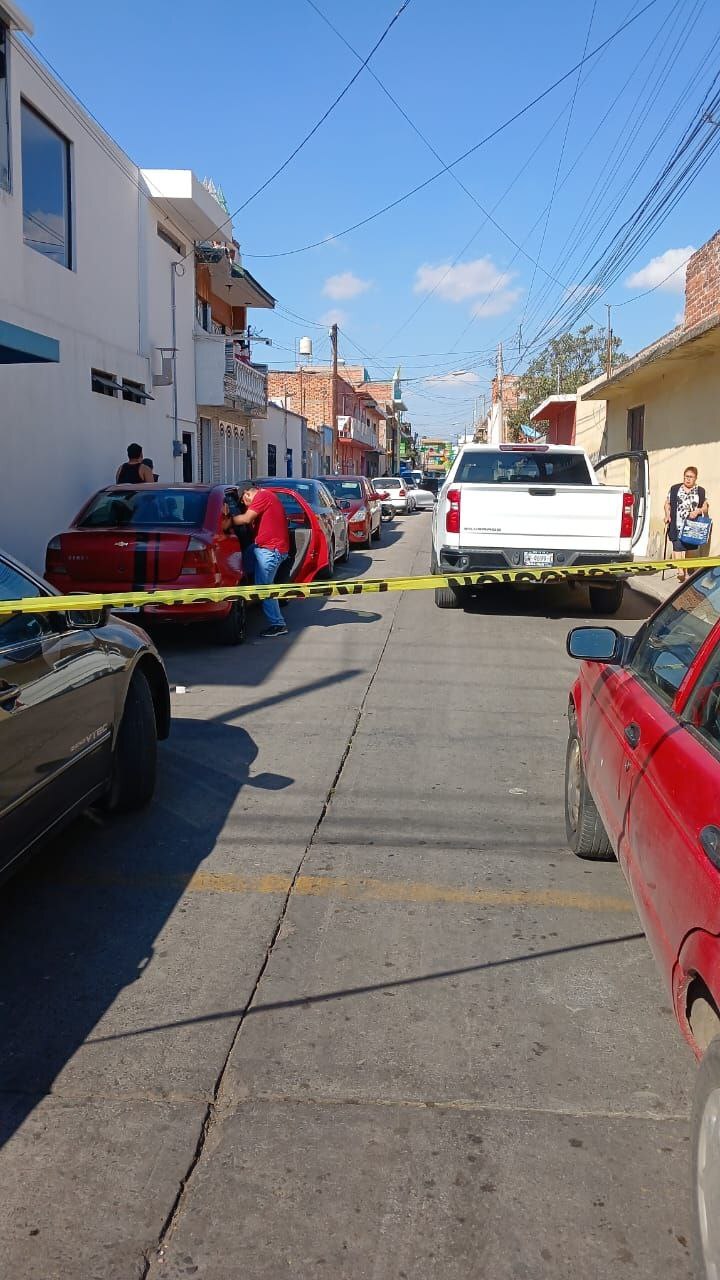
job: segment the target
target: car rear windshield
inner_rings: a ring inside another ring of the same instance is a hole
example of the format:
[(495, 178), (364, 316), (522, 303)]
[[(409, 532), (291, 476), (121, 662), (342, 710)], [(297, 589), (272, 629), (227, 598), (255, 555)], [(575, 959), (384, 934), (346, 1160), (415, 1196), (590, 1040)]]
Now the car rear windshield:
[(158, 488), (153, 490), (117, 489), (97, 495), (87, 507), (78, 523), (81, 528), (109, 528), (143, 526), (202, 526), (209, 496), (207, 492), (191, 490), (183, 491), (178, 489), (166, 490)]
[(453, 480), (458, 483), (543, 485), (591, 485), (593, 480), (584, 454), (554, 452), (546, 454), (529, 450), (499, 451), (467, 452), (460, 461)]
[(349, 499), (362, 497), (361, 487), (358, 481), (347, 481), (334, 479), (326, 477), (323, 482), (328, 490), (337, 498), (347, 498)]
[(394, 478), (383, 478), (376, 481), (377, 485), (380, 489), (384, 488), (389, 489), (402, 487), (403, 482), (401, 480)]

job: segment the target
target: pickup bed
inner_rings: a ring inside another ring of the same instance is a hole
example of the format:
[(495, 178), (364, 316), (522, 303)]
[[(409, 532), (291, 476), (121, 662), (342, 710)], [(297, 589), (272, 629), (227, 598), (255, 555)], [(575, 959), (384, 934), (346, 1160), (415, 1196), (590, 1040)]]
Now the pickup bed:
[[(584, 450), (575, 446), (501, 444), (465, 446), (458, 455), (441, 489), (433, 519), (431, 565), (433, 574), (476, 573), (492, 569), (549, 568), (629, 563), (643, 530), (647, 506), (647, 455), (637, 452), (605, 459), (593, 466)], [(625, 580), (613, 578), (595, 580), (590, 587), (590, 608), (603, 614), (616, 612), (622, 601)], [(600, 484), (596, 470), (620, 459), (629, 459), (633, 488)], [(435, 590), (436, 605), (442, 608), (460, 608), (468, 588), (459, 585)]]

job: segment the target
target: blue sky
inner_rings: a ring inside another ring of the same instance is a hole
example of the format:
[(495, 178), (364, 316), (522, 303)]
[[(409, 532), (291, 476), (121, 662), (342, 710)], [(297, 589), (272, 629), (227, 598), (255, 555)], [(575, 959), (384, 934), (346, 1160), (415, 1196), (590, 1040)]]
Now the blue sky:
[[(313, 335), (317, 360), (328, 356), (327, 323), (339, 319), (342, 356), (381, 377), (400, 363), (415, 425), (421, 432), (451, 434), (470, 421), (474, 398), (487, 394), (492, 350), (503, 339), (506, 368), (519, 367), (518, 328), (529, 342), (593, 257), (644, 195), (720, 65), (720, 51), (710, 49), (720, 30), (715, 0), (657, 0), (653, 7), (584, 69), (572, 111), (575, 76), (457, 168), (457, 176), (503, 228), (491, 225), (459, 184), (447, 174), (394, 210), (348, 236), (294, 256), (265, 257), (335, 234), (428, 177), (440, 164), (365, 70), (329, 119), (283, 174), (237, 218), (235, 228), (247, 266), (299, 321), (276, 312), (257, 314), (274, 347), (256, 347), (256, 358), (292, 364), (295, 341), (305, 332)], [(297, 144), (356, 70), (359, 63), (305, 0), (200, 7), (185, 0), (127, 0), (121, 9), (84, 0), (25, 0), (38, 48), (136, 162), (147, 167), (189, 167), (222, 186), (232, 210), (242, 203)], [(508, 0), (494, 7), (467, 0), (412, 0), (371, 62), (373, 69), (446, 163), (471, 146), (578, 61), (586, 44), (591, 49), (642, 7), (641, 0), (579, 0)], [(605, 303), (622, 304), (656, 283), (717, 230), (720, 161), (714, 158), (620, 279), (591, 308), (592, 318), (605, 323)], [(682, 306), (682, 271), (659, 289), (614, 312), (613, 324), (631, 353), (674, 326)], [(365, 57), (398, 7), (399, 0), (315, 0), (351, 44)], [(642, 164), (663, 119), (677, 100), (679, 113)], [(543, 240), (544, 214), (557, 172), (557, 187)], [(515, 249), (508, 236), (540, 261), (540, 270)], [(360, 357), (351, 338), (374, 357)]]

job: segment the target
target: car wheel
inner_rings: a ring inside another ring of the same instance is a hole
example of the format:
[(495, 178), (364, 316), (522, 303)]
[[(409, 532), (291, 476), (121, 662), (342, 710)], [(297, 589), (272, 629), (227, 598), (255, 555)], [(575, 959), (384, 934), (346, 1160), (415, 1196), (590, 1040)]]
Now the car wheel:
[(590, 606), (593, 613), (612, 615), (618, 612), (622, 604), (625, 587), (625, 582), (621, 580), (607, 585), (590, 585), (589, 591)]
[(239, 599), (232, 602), (231, 608), (227, 615), (216, 624), (216, 636), (219, 643), (228, 646), (242, 644), (246, 637), (246, 606), (244, 600)]
[(566, 756), (565, 781), (565, 812), (566, 834), (569, 846), (578, 857), (591, 860), (614, 860), (614, 855), (610, 842), (587, 783), (582, 760), (581, 744), (576, 731), (571, 729)]
[(444, 609), (458, 609), (464, 606), (465, 600), (465, 591), (461, 588), (443, 587), (435, 589), (435, 603), (437, 608)]
[(152, 696), (148, 682), (142, 672), (136, 671), (128, 688), (121, 722), (113, 751), (111, 785), (106, 806), (115, 813), (139, 808), (149, 802), (154, 792), (157, 762), (157, 728)]
[(720, 1037), (715, 1037), (708, 1046), (698, 1071), (693, 1099), (691, 1129), (691, 1169), (692, 1239), (696, 1277), (711, 1277), (720, 1276)]

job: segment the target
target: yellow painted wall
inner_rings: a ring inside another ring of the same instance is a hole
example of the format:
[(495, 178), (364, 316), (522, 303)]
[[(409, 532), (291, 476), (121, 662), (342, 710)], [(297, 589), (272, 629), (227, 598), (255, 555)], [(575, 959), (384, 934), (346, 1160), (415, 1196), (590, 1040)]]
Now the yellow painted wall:
[(583, 401), (581, 397), (583, 393), (604, 379), (598, 379), (578, 388), (577, 399), (575, 437), (575, 444), (585, 449), (589, 456), (594, 460), (602, 453), (608, 452), (604, 446), (604, 437), (606, 421), (606, 401)]
[[(671, 484), (682, 481), (685, 466), (696, 465), (699, 472), (698, 481), (706, 490), (714, 523), (710, 552), (720, 555), (720, 358), (709, 355), (701, 359), (695, 359), (665, 373), (661, 373), (634, 392), (629, 391), (621, 399), (607, 403), (607, 454), (627, 449), (627, 413), (629, 408), (645, 403), (644, 443), (649, 455), (650, 473), (650, 533), (648, 557), (663, 555), (664, 535), (664, 501)], [(625, 463), (608, 468), (607, 483), (627, 483), (627, 470)]]

